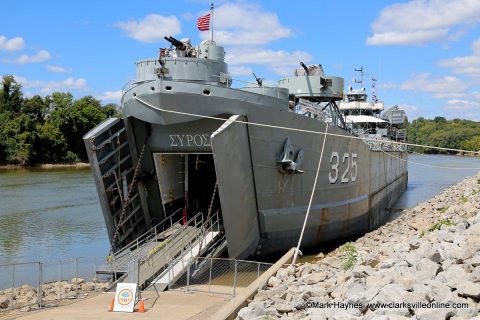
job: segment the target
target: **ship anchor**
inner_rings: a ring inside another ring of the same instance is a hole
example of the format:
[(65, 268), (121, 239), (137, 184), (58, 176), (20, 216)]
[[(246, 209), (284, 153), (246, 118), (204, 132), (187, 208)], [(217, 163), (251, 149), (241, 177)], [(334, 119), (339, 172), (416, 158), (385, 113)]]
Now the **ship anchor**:
[(295, 149), (291, 143), (289, 138), (287, 137), (284, 143), (283, 151), (280, 158), (277, 163), (281, 164), (281, 166), (284, 172), (292, 174), (297, 174), (304, 173), (304, 171), (300, 169), (303, 160), (304, 154), (303, 149), (300, 149), (297, 153), (296, 157), (294, 158)]

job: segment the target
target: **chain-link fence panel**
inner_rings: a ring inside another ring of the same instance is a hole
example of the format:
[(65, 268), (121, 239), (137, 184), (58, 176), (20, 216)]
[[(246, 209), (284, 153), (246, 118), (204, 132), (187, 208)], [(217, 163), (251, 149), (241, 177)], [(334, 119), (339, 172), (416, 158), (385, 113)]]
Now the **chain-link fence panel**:
[(1, 266), (0, 269), (2, 282), (1, 284), (3, 289), (0, 293), (0, 312), (24, 307), (36, 304), (38, 303), (38, 294), (41, 282), (41, 263), (23, 263), (19, 264)]
[(215, 293), (230, 295), (235, 296), (238, 290), (249, 285), (271, 266), (271, 264), (258, 262), (216, 258), (193, 258), (183, 274), (171, 284), (170, 289), (188, 290)]
[(27, 307), (37, 307), (46, 306), (60, 300), (67, 299), (74, 299), (95, 292), (107, 290), (110, 286), (111, 280), (107, 275), (98, 280), (96, 273), (100, 258), (91, 257), (44, 262), (24, 263), (4, 265), (0, 265), (0, 313), (6, 311)]

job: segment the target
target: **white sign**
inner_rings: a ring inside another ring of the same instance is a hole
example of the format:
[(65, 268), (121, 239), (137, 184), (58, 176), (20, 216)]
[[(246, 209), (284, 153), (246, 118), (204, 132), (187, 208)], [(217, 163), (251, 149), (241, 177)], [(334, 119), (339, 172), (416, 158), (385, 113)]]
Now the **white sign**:
[(134, 308), (137, 288), (137, 283), (118, 283), (116, 289), (113, 311), (118, 312), (133, 312)]

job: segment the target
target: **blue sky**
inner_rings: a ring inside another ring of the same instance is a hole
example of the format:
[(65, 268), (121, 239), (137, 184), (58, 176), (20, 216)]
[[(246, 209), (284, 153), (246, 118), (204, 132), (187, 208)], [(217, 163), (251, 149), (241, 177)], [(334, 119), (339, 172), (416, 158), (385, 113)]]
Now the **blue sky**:
[[(272, 0), (259, 2), (247, 1), (215, 1), (214, 30), (215, 41), (226, 48), (230, 71), (234, 79), (253, 81), (252, 72), (265, 79), (273, 81), (292, 74), (299, 62), (322, 64), (327, 75), (344, 76), (346, 87), (352, 83), (355, 67), (363, 66), (368, 74), (377, 77), (377, 95), (387, 106), (398, 105), (406, 109), (410, 119), (422, 116), (431, 118), (438, 115), (454, 118), (480, 119), (480, 0), (341, 1), (337, 0), (297, 1)], [(27, 96), (35, 94), (47, 95), (55, 91), (70, 91), (77, 97), (91, 94), (106, 103), (119, 102), (122, 86), (135, 76), (134, 61), (158, 56), (158, 48), (168, 46), (162, 36), (189, 37), (195, 45), (209, 34), (196, 29), (196, 18), (208, 11), (211, 2), (201, 0), (167, 1), (163, 0), (111, 1), (18, 0), (0, 2), (0, 74), (13, 74), (22, 85)]]

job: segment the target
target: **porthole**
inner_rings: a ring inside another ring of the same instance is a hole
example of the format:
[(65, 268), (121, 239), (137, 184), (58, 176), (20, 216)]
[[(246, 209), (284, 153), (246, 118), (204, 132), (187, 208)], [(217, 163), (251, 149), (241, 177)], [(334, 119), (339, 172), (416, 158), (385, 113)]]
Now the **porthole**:
[(156, 89), (153, 87), (154, 86), (150, 87), (151, 91), (154, 91)]
[(204, 95), (210, 95), (211, 93), (209, 89), (204, 89), (203, 92)]
[(172, 87), (171, 86), (167, 86), (166, 85), (165, 90), (170, 91), (172, 90)]

